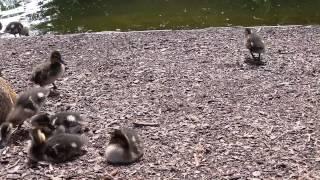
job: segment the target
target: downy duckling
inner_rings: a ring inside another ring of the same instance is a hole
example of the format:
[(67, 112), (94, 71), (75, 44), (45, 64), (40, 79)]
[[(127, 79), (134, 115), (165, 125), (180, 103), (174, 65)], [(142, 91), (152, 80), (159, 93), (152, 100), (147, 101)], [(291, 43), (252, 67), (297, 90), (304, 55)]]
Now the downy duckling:
[(44, 133), (39, 129), (36, 128), (31, 130), (30, 129), (29, 134), (31, 139), (31, 143), (28, 150), (29, 162), (30, 163), (35, 163), (39, 161), (43, 161), (44, 159), (44, 151), (46, 143), (46, 137)]
[(60, 132), (47, 139), (44, 133), (39, 129), (34, 129), (30, 132), (31, 140), (31, 144), (28, 151), (30, 162), (47, 161), (53, 163), (60, 163), (68, 161), (73, 159), (78, 156), (83, 155), (83, 151), (81, 148), (86, 144), (88, 140), (86, 137), (78, 135), (64, 133), (63, 127), (59, 128)]
[(0, 77), (0, 125), (5, 121), (9, 113), (13, 107), (16, 102), (16, 95), (15, 91), (14, 91), (6, 80)]
[(2, 23), (0, 21), (0, 31), (2, 28)]
[(57, 88), (54, 82), (55, 82), (56, 79), (60, 78), (63, 74), (65, 70), (65, 63), (62, 59), (60, 52), (56, 51), (53, 51), (51, 54), (50, 60), (48, 61), (43, 62), (43, 63), (35, 67), (32, 73), (31, 81), (41, 86), (42, 87), (47, 85), (52, 84), (54, 89), (58, 89)]
[(25, 36), (29, 36), (29, 32), (27, 28), (23, 26), (20, 22), (12, 22), (10, 23), (6, 26), (6, 27), (4, 31), (6, 33), (13, 34), (16, 38), (16, 34), (19, 34), (19, 36), (23, 35)]
[(138, 136), (133, 129), (123, 128), (121, 129), (117, 129), (112, 132), (110, 141), (106, 149), (105, 153), (107, 162), (111, 164), (129, 164), (138, 161), (143, 155), (143, 148), (142, 148), (140, 140)]
[[(1, 124), (0, 129), (1, 133), (0, 136), (1, 141), (0, 142), (4, 147), (7, 143), (11, 133), (11, 129), (16, 127), (20, 128), (25, 120), (30, 118), (39, 112), (40, 108), (40, 107), (45, 100), (49, 93), (48, 89), (42, 88), (35, 88), (31, 89), (21, 93), (18, 97), (16, 102), (14, 106), (8, 115), (4, 123)], [(8, 133), (10, 134), (5, 134)]]
[[(264, 53), (265, 51), (265, 47), (264, 43), (261, 38), (260, 36), (253, 32), (252, 32), (250, 28), (246, 28), (245, 30), (246, 44), (245, 43), (247, 50), (248, 48), (253, 58), (254, 59), (260, 61), (261, 59), (261, 53)], [(254, 56), (254, 53), (256, 53), (258, 54), (258, 58)]]
[(88, 138), (84, 136), (74, 134), (64, 133), (65, 130), (63, 126), (60, 126), (55, 134), (49, 138), (46, 142), (45, 148), (44, 150), (45, 160), (49, 162), (56, 163), (62, 163), (73, 159), (84, 154), (82, 147), (88, 142)]
[(30, 122), (33, 128), (39, 129), (44, 133), (46, 137), (50, 137), (54, 132), (55, 131), (55, 127), (51, 124), (51, 120), (49, 114), (47, 113), (40, 113), (36, 115), (32, 117), (31, 116)]
[(83, 133), (82, 126), (80, 123), (82, 120), (82, 119), (79, 113), (73, 112), (59, 112), (61, 113), (57, 113), (51, 117), (51, 123), (56, 129), (58, 126), (62, 126), (66, 129), (66, 133), (76, 134), (80, 134)]

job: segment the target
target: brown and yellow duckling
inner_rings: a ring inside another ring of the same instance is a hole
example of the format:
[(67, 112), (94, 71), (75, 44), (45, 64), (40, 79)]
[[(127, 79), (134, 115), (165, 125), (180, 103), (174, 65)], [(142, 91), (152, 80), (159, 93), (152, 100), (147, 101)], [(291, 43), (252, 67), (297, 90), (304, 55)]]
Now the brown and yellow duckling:
[(25, 36), (29, 36), (29, 30), (28, 28), (23, 26), (20, 22), (12, 22), (10, 23), (6, 26), (6, 27), (4, 31), (6, 33), (13, 34), (16, 38), (16, 34), (19, 34), (19, 36), (23, 35)]
[(33, 88), (21, 93), (18, 97), (12, 109), (6, 118), (5, 122), (2, 123), (0, 127), (0, 133), (1, 131), (0, 137), (1, 141), (0, 142), (0, 146), (2, 147), (6, 145), (10, 137), (12, 128), (18, 127), (19, 129), (25, 120), (30, 118), (39, 112), (41, 106), (45, 100), (49, 93), (49, 90), (48, 90), (44, 88)]
[[(264, 43), (259, 35), (253, 32), (252, 31), (250, 28), (246, 28), (245, 31), (246, 43), (245, 43), (247, 50), (248, 48), (254, 60), (256, 60), (260, 61), (261, 59), (261, 54), (265, 52), (265, 47)], [(258, 57), (256, 57), (255, 58), (254, 53), (258, 54)]]
[(32, 73), (31, 81), (41, 86), (42, 87), (47, 85), (52, 84), (54, 89), (58, 89), (57, 88), (54, 82), (63, 75), (63, 74), (65, 70), (65, 63), (62, 59), (61, 55), (59, 51), (53, 51), (51, 54), (50, 59), (35, 67)]
[(117, 129), (112, 132), (110, 141), (106, 149), (105, 154), (107, 162), (111, 164), (129, 164), (138, 161), (143, 155), (143, 150), (140, 139), (134, 130), (126, 128), (121, 128), (123, 129)]
[(83, 151), (82, 148), (88, 141), (86, 137), (78, 135), (65, 133), (63, 131), (64, 128), (61, 125), (60, 132), (55, 134), (47, 139), (44, 133), (39, 129), (35, 129), (31, 131), (30, 135), (32, 140), (29, 149), (29, 155), (30, 159), (34, 162), (41, 161), (47, 161), (53, 163), (61, 163), (72, 160), (81, 155), (83, 155)]

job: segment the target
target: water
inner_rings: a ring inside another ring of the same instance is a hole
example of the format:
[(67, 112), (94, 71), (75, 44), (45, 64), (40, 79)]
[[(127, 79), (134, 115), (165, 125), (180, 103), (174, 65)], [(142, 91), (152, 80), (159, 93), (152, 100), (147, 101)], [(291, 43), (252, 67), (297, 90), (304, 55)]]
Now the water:
[(1, 18), (0, 22), (4, 25), (12, 21), (20, 21), (25, 25), (31, 27), (34, 34), (41, 33), (56, 33), (60, 34), (80, 32), (119, 31), (144, 30), (173, 29), (187, 29), (202, 28), (216, 26), (239, 26), (274, 25), (300, 25), (320, 24), (320, 12), (317, 7), (320, 7), (320, 0), (0, 0), (0, 5), (2, 10), (0, 13)]

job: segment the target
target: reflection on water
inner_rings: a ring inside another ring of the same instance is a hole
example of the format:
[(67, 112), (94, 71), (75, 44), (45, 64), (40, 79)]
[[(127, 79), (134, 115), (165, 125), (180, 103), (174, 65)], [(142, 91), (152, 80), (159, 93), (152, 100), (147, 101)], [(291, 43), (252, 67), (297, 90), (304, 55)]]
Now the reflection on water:
[(0, 5), (2, 10), (0, 13), (1, 18), (0, 22), (6, 24), (11, 21), (20, 21), (28, 26), (32, 26), (32, 30), (38, 30), (44, 33), (48, 32), (67, 33), (95, 31), (112, 31), (119, 30), (123, 31), (136, 30), (171, 29), (182, 29), (201, 28), (213, 26), (231, 26), (240, 25), (244, 26), (259, 25), (315, 24), (319, 24), (320, 20), (318, 8), (320, 5), (320, 0), (310, 0), (306, 1), (298, 0), (201, 0), (91, 0), (1, 0)]

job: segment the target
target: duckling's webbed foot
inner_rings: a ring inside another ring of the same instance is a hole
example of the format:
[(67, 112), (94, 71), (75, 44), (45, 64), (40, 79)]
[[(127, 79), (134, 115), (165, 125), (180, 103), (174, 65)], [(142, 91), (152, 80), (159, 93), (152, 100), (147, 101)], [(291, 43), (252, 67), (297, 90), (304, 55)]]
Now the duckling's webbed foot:
[(55, 90), (57, 90), (58, 89), (56, 85), (54, 84), (56, 83), (52, 83), (54, 91)]

